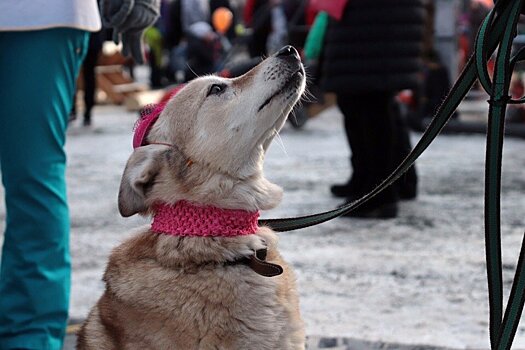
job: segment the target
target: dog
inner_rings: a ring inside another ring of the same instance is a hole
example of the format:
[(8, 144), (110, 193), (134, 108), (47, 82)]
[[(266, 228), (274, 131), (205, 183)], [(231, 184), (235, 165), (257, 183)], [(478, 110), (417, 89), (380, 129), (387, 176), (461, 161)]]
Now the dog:
[(293, 350), (305, 348), (304, 324), (301, 318), (294, 274), (277, 251), (277, 236), (270, 228), (257, 226), (258, 211), (276, 207), (282, 198), (282, 189), (265, 178), (262, 167), (266, 150), (305, 90), (305, 72), (297, 51), (288, 45), (263, 61), (244, 75), (231, 79), (209, 76), (199, 77), (190, 82), (168, 101), (164, 108), (143, 134), (127, 163), (121, 180), (118, 202), (120, 212), (125, 218), (135, 214), (152, 215), (153, 223), (112, 251), (104, 276), (105, 291), (91, 311), (78, 334), (77, 350), (109, 350), (160, 349), (181, 350), (204, 349), (237, 350)]

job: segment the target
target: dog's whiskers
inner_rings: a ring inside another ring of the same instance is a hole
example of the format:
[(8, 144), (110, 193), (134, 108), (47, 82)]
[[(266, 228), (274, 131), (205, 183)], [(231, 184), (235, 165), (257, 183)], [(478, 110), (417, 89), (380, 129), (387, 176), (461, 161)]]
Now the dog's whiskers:
[(304, 91), (298, 103), (307, 102), (309, 103), (317, 101), (316, 100), (316, 98), (314, 94), (309, 90), (308, 86), (307, 86)]
[(316, 102), (317, 99), (315, 95), (308, 90), (305, 90), (305, 94), (302, 97), (299, 102), (310, 102), (308, 103)]
[(283, 152), (288, 158), (288, 152), (287, 154), (286, 148), (282, 139), (279, 132), (275, 129), (274, 130), (275, 134), (275, 138), (276, 138), (278, 142), (277, 142), (283, 151)]
[(187, 66), (190, 70), (195, 76), (196, 78), (200, 76), (192, 69), (192, 68), (187, 62), (186, 64)]
[(292, 109), (288, 118), (294, 118), (295, 121), (297, 121), (296, 113), (297, 109), (296, 108), (298, 107), (296, 107)]

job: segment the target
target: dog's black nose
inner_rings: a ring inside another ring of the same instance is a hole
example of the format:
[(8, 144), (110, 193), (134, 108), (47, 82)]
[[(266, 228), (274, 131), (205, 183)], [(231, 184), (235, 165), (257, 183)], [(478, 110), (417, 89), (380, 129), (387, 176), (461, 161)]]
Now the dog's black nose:
[(287, 45), (279, 50), (276, 54), (277, 57), (294, 56), (299, 59), (299, 55), (297, 51), (293, 46), (289, 45)]

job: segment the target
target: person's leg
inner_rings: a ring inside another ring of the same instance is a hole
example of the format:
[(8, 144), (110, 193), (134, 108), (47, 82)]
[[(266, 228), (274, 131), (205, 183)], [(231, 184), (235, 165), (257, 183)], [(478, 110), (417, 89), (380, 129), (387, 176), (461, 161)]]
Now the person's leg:
[(158, 88), (162, 87), (162, 80), (164, 71), (162, 66), (162, 62), (163, 40), (161, 32), (158, 28), (154, 27), (150, 27), (145, 31), (144, 36), (145, 41), (148, 45), (150, 49), (148, 62), (150, 69), (150, 86), (153, 88)]
[(65, 167), (66, 156), (63, 148), (68, 117), (71, 109), (76, 77), (87, 48), (88, 33), (82, 31), (64, 28), (26, 32), (0, 32), (0, 83), (0, 162), (6, 202), (6, 224), (0, 272), (0, 346), (2, 350), (19, 348), (28, 349), (61, 349), (67, 321), (70, 283), (69, 228), (69, 214), (66, 200)]
[[(392, 101), (392, 115), (394, 120), (396, 136), (395, 134), (393, 161), (394, 161), (393, 168), (397, 167), (408, 155), (412, 149), (410, 138), (409, 130), (406, 119), (401, 115), (401, 111), (397, 102)], [(418, 179), (415, 164), (407, 170), (405, 174), (400, 177), (394, 184), (397, 188), (400, 199), (415, 199), (417, 195), (417, 185)]]
[[(364, 104), (368, 106), (360, 116), (364, 125), (364, 147), (366, 154), (366, 158), (369, 162), (367, 177), (369, 181), (367, 191), (371, 190), (388, 176), (393, 169), (394, 163), (394, 150), (395, 140), (397, 136), (397, 125), (394, 119), (392, 104), (393, 95), (389, 93), (375, 93), (361, 97)], [(383, 193), (389, 193), (389, 187)]]
[[(356, 112), (356, 118), (359, 119), (360, 130), (359, 148), (362, 154), (362, 158), (366, 165), (364, 177), (365, 182), (362, 188), (365, 193), (370, 191), (386, 178), (393, 169), (394, 139), (396, 134), (394, 121), (391, 108), (392, 94), (377, 92), (378, 93), (363, 94), (359, 96), (359, 108)], [(355, 210), (345, 216), (356, 217), (389, 218), (397, 216), (397, 190), (394, 186), (390, 186)], [(357, 199), (349, 197), (350, 201)]]
[(363, 124), (360, 115), (367, 106), (363, 104), (360, 95), (346, 94), (337, 94), (337, 101), (338, 107), (343, 115), (345, 133), (351, 153), (350, 162), (352, 169), (352, 173), (350, 178), (347, 183), (333, 186), (331, 188), (332, 194), (338, 197), (357, 197), (365, 192), (366, 173), (367, 175), (366, 153), (364, 141), (364, 136)]
[(88, 50), (84, 61), (82, 67), (84, 82), (84, 95), (85, 109), (84, 114), (83, 125), (87, 126), (91, 124), (91, 113), (92, 109), (96, 103), (95, 99), (96, 85), (96, 76), (95, 69), (99, 54), (99, 50), (95, 48), (94, 49), (90, 48)]

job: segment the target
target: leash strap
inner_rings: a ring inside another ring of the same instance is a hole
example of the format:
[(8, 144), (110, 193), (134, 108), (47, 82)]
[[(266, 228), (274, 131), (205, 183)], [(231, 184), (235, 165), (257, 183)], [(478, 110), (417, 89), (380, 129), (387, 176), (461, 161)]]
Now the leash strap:
[[(505, 115), (507, 104), (525, 103), (525, 96), (515, 101), (508, 96), (510, 80), (515, 64), (525, 58), (525, 48), (520, 49), (517, 54), (511, 57), (512, 42), (516, 34), (516, 27), (524, 0), (498, 0), (481, 25), (475, 44), (476, 48), (475, 52), (468, 61), (466, 66), (447, 96), (419, 141), (412, 151), (386, 179), (369, 193), (353, 202), (333, 210), (311, 215), (291, 218), (260, 220), (258, 225), (265, 225), (278, 232), (282, 232), (304, 228), (322, 223), (354, 210), (397, 180), (429, 146), (446, 124), (477, 78), (490, 96), (486, 151), (485, 188), (485, 237), (490, 316), (490, 341), (492, 350), (510, 350), (525, 303), (525, 234), (524, 236), (508, 303), (503, 316), (503, 293), (501, 247), (500, 210), (501, 170)], [(487, 61), (499, 45), (494, 73), (492, 82), (487, 67)]]
[[(510, 12), (497, 55), (493, 81), (484, 73), (480, 75), (484, 88), (489, 88), (490, 96), (489, 119), (487, 135), (485, 184), (485, 235), (490, 314), (490, 337), (492, 349), (505, 350), (510, 349), (518, 326), (524, 303), (525, 288), (523, 268), (523, 260), (524, 247), (523, 242), (509, 299), (503, 320), (502, 319), (503, 299), (501, 253), (500, 207), (501, 173), (503, 141), (506, 105), (512, 100), (508, 94), (513, 67), (516, 61), (520, 59), (520, 51), (514, 58), (510, 57), (513, 39), (516, 34), (516, 27), (524, 0), (506, 1), (499, 0), (495, 11), (500, 11), (500, 6), (507, 6)], [(485, 46), (482, 42), (482, 34), (488, 30), (482, 27), (476, 46), (480, 48), (478, 56), (484, 55), (483, 49)]]
[(510, 52), (522, 1), (518, 0), (508, 7), (506, 12), (513, 10), (509, 15), (509, 24), (504, 30), (497, 56), (494, 74), (494, 82), (491, 82), (485, 62), (488, 58), (485, 39), (489, 24), (493, 21), (494, 14), (499, 10), (503, 3), (501, 0), (486, 18), (483, 23), (476, 39), (476, 64), (482, 86), (490, 94), (486, 149), (485, 188), (485, 240), (490, 313), (489, 320), (490, 338), (492, 350), (498, 348), (498, 338), (502, 322), (503, 298), (503, 288), (501, 263), (500, 200), (501, 178), (501, 170), (504, 127), (506, 106), (509, 100), (508, 93), (511, 71), (510, 66), (506, 64), (510, 59)]

